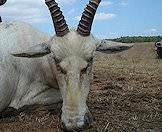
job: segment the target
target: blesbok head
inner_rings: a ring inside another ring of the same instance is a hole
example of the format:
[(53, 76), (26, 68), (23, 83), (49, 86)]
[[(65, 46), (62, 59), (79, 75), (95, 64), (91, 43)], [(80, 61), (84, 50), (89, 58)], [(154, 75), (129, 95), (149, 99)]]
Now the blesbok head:
[(12, 54), (17, 57), (28, 57), (26, 58), (42, 57), (48, 54), (51, 59), (51, 64), (52, 62), (53, 67), (57, 66), (57, 79), (62, 96), (63, 100), (62, 115), (62, 121), (67, 129), (84, 128), (82, 127), (88, 125), (90, 120), (88, 113), (89, 113), (88, 108), (86, 102), (90, 87), (92, 79), (92, 67), (94, 55), (95, 51), (98, 51), (106, 53), (111, 53), (118, 52), (129, 49), (133, 46), (126, 44), (111, 42), (109, 42), (102, 40), (95, 39), (91, 34), (91, 29), (94, 17), (97, 9), (101, 0), (90, 0), (83, 13), (80, 21), (78, 26), (76, 30), (69, 30), (68, 25), (67, 25), (63, 15), (59, 8), (57, 3), (53, 0), (44, 0), (49, 9), (52, 17), (56, 35), (51, 38), (48, 42), (34, 46), (23, 52), (19, 53)]

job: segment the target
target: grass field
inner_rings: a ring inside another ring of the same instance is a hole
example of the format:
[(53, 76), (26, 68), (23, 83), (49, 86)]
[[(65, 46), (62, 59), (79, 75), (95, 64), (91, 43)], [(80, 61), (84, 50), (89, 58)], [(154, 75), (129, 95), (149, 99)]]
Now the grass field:
[[(107, 130), (111, 132), (162, 132), (162, 60), (156, 59), (155, 49), (153, 43), (136, 43), (134, 47), (128, 51), (122, 53), (110, 55), (100, 53), (96, 53), (96, 56), (94, 66), (94, 75), (93, 86), (89, 95), (88, 101), (88, 105), (91, 112), (94, 118), (94, 120), (90, 127), (84, 132), (95, 132), (93, 131), (103, 132)], [(49, 112), (44, 107), (40, 107), (35, 110), (31, 112), (21, 112), (20, 115), (9, 118), (0, 119), (0, 132), (6, 131), (10, 132), (11, 131), (19, 132), (30, 131), (39, 131), (37, 132), (46, 131), (57, 132), (61, 131), (60, 111), (58, 110), (53, 111)]]

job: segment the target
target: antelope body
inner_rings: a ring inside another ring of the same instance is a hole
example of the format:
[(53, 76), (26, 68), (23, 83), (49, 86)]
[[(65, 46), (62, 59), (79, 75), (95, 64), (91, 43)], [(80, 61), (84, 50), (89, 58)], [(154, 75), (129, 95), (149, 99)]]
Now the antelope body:
[[(89, 4), (86, 7), (78, 26), (77, 30), (69, 30), (63, 15), (55, 0), (45, 0), (46, 3), (50, 10), (54, 25), (56, 35), (51, 38), (45, 34), (32, 28), (32, 27), (27, 24), (18, 22), (6, 23), (0, 23), (0, 56), (1, 60), (0, 69), (0, 111), (2, 111), (9, 106), (18, 109), (25, 105), (42, 104), (52, 104), (57, 103), (63, 99), (62, 114), (61, 118), (67, 130), (80, 129), (89, 124), (88, 108), (86, 102), (92, 79), (92, 69), (94, 54), (97, 51), (108, 53), (120, 52), (128, 49), (132, 47), (131, 45), (96, 39), (90, 34), (92, 24), (95, 13), (100, 2), (100, 0), (90, 0)], [(17, 58), (19, 57), (25, 57), (23, 58)]]

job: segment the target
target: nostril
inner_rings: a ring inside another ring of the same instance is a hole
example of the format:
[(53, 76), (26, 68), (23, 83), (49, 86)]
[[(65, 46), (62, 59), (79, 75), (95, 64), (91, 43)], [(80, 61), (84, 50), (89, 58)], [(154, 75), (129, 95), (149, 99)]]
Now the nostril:
[(84, 123), (85, 121), (85, 126), (91, 125), (90, 124), (90, 120), (88, 116), (85, 116)]
[(62, 121), (62, 128), (64, 132), (68, 131), (67, 130), (65, 125)]
[(93, 121), (92, 117), (90, 113), (86, 114), (84, 119), (85, 127), (89, 126)]

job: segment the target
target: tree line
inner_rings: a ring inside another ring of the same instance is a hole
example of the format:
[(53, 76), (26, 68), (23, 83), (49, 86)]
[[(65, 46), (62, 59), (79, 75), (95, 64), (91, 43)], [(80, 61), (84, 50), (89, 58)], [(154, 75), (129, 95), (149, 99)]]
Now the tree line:
[(142, 42), (157, 42), (162, 40), (162, 36), (125, 36), (127, 37), (123, 37), (112, 39), (111, 40), (113, 41), (125, 43), (129, 43)]

